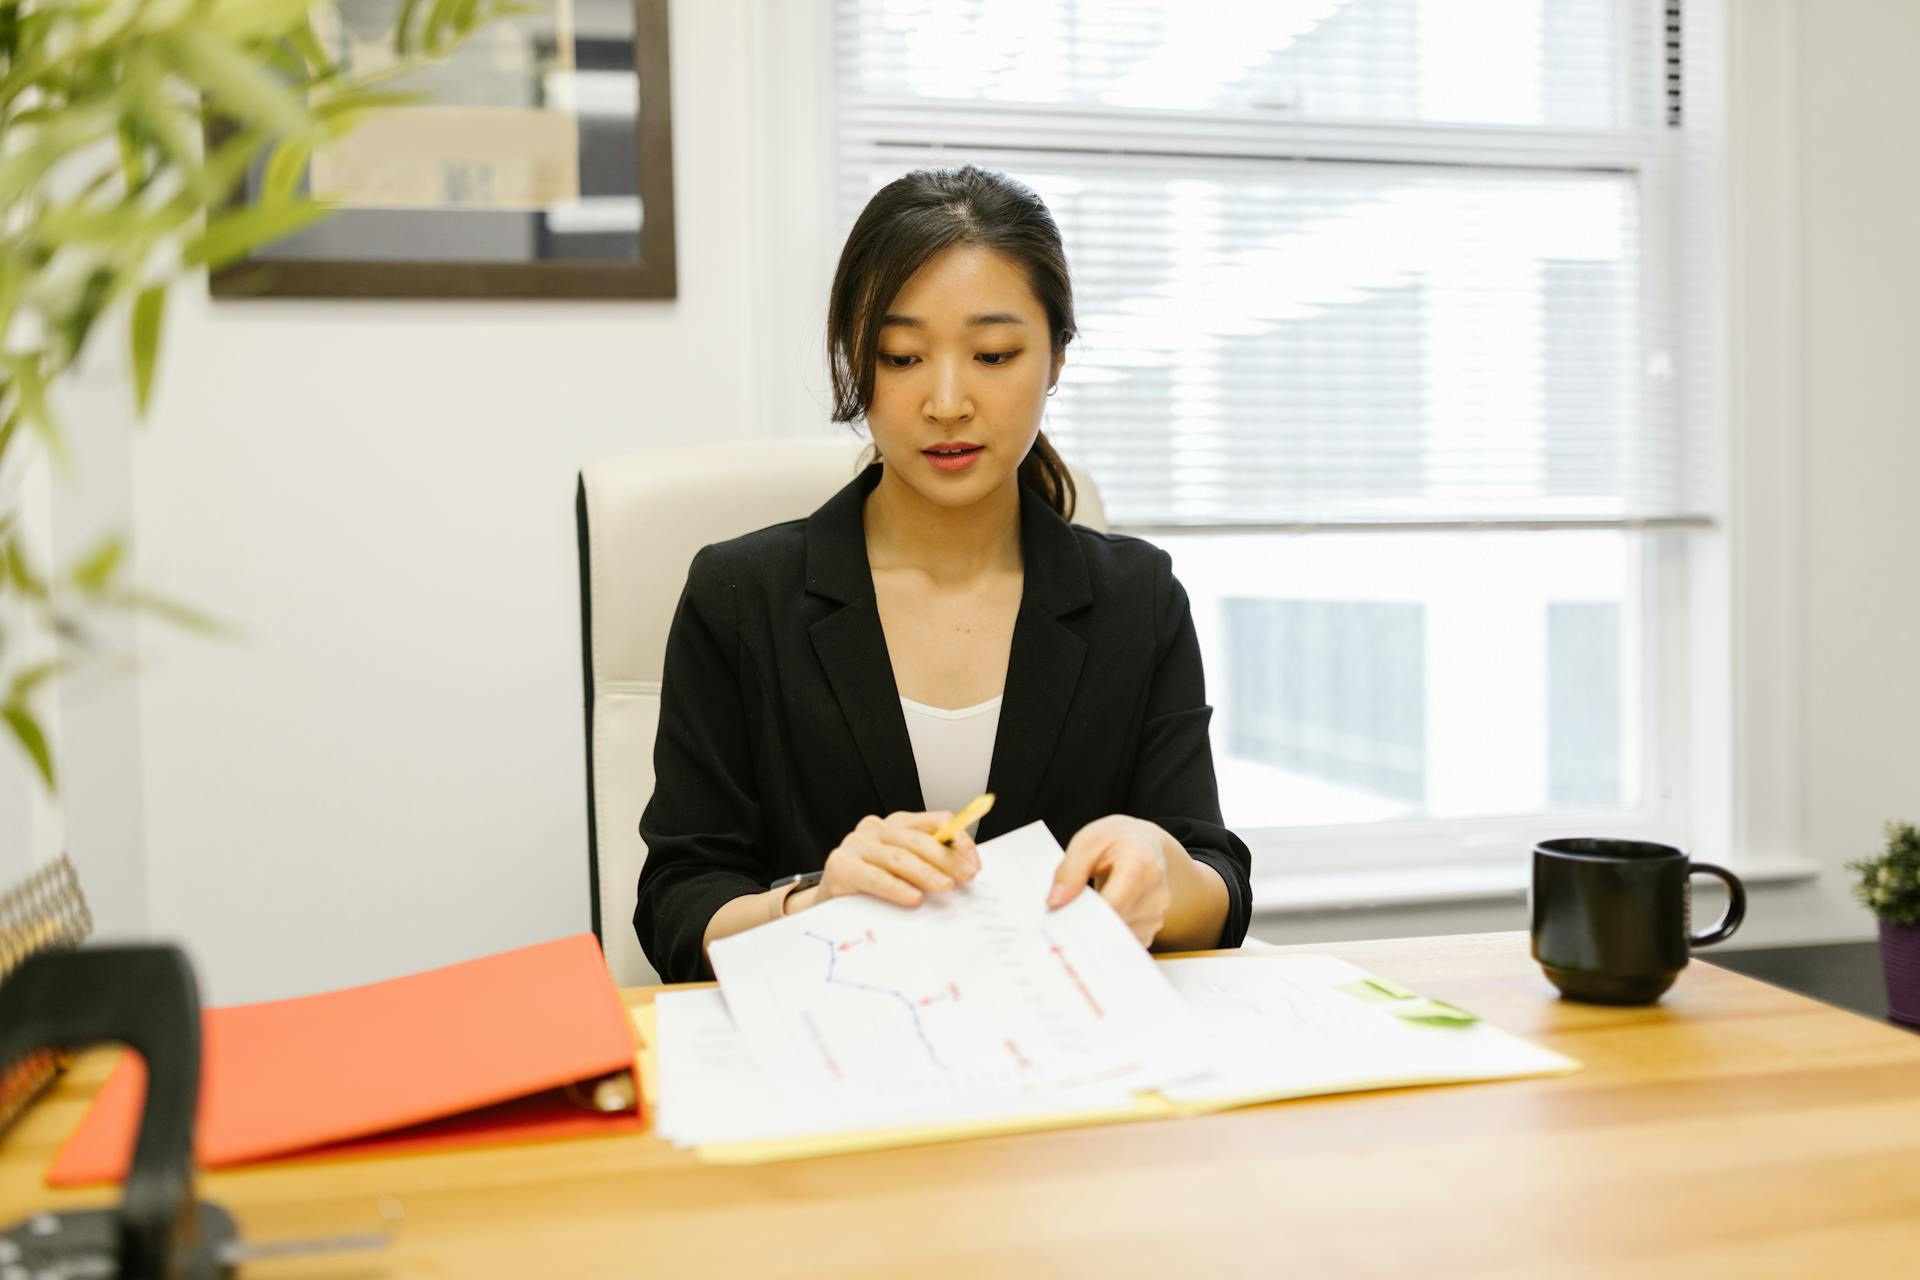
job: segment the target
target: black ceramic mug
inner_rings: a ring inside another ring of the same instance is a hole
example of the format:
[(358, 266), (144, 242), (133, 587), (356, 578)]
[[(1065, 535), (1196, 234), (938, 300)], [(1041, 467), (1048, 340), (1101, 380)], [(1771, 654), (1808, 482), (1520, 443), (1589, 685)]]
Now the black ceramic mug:
[[(1690, 949), (1722, 941), (1733, 934), (1744, 918), (1745, 888), (1734, 874), (1718, 866), (1692, 861), (1678, 848), (1649, 842), (1604, 838), (1568, 838), (1543, 841), (1534, 847), (1530, 898), (1532, 953), (1550, 981), (1568, 998), (1604, 1004), (1645, 1004), (1656, 1000), (1670, 987), (1688, 961)], [(1704, 934), (1691, 934), (1691, 875), (1704, 873), (1719, 877), (1727, 886), (1731, 897), (1723, 918)]]

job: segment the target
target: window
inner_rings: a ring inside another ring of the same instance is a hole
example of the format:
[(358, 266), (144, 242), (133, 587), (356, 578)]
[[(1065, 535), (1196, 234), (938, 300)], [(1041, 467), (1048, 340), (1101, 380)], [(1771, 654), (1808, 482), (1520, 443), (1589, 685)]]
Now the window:
[(1209, 6), (1117, 0), (838, 0), (836, 14), (837, 244), (873, 190), (914, 166), (973, 162), (1007, 171), (1041, 192), (1061, 225), (1075, 281), (1079, 331), (1045, 426), (1065, 455), (1097, 478), (1113, 525), (1167, 546), (1193, 603), (1208, 673), (1224, 811), (1264, 860), (1298, 866), (1509, 856), (1533, 830), (1669, 833), (1684, 807), (1685, 706), (1684, 635), (1691, 603), (1681, 542), (1717, 525), (1712, 336), (1699, 246), (1710, 236), (1714, 131), (1689, 119), (1683, 89), (1712, 74), (1712, 5), (1676, 0), (1262, 0)]
[[(1224, 597), (1219, 628), (1226, 650), (1226, 685), (1234, 691), (1233, 713), (1224, 722), (1227, 756), (1237, 765), (1251, 765), (1269, 775), (1265, 796), (1276, 809), (1273, 821), (1282, 823), (1317, 802), (1304, 796), (1284, 797), (1273, 790), (1293, 780), (1337, 789), (1362, 804), (1372, 801), (1374, 818), (1424, 806), (1428, 795), (1424, 602), (1277, 599), (1264, 595)], [(1254, 789), (1236, 777), (1230, 790), (1245, 794)]]

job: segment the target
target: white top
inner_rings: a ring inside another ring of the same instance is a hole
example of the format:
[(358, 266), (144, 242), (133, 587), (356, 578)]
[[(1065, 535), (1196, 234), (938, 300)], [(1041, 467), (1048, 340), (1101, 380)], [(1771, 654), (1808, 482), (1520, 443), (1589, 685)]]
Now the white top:
[[(971, 707), (956, 709), (938, 708), (900, 698), (927, 810), (958, 811), (986, 790), (1003, 695)], [(976, 834), (978, 821), (968, 827), (969, 836)]]

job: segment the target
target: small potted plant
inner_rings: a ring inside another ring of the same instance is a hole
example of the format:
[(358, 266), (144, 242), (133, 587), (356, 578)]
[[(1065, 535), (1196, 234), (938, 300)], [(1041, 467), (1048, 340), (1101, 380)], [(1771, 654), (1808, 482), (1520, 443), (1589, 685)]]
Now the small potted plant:
[(1887, 841), (1885, 851), (1875, 857), (1848, 862), (1846, 867), (1858, 873), (1854, 894), (1872, 910), (1879, 921), (1880, 942), (1891, 1016), (1901, 1022), (1920, 1024), (1920, 832), (1910, 823), (1888, 822), (1886, 829)]

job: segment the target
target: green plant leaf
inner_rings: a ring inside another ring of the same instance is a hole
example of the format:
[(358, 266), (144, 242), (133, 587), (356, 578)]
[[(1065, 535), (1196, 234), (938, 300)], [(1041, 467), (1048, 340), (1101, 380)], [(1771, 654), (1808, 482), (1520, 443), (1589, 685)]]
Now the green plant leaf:
[(71, 581), (84, 592), (102, 592), (108, 588), (124, 559), (125, 547), (124, 539), (116, 532), (102, 540), (101, 544), (72, 567), (69, 573)]
[(24, 704), (24, 700), (38, 687), (70, 665), (60, 660), (49, 660), (28, 667), (15, 674), (11, 684), (10, 702)]
[(414, 16), (418, 6), (418, 0), (402, 0), (399, 12), (395, 20), (393, 31), (393, 49), (397, 56), (408, 57), (413, 52), (413, 34)]
[(145, 190), (151, 174), (146, 162), (146, 145), (136, 120), (130, 117), (122, 119), (116, 131), (123, 187), (129, 199)]
[(0, 207), (11, 209), (23, 205), (31, 192), (38, 188), (47, 173), (60, 158), (60, 153), (56, 148), (43, 145), (31, 145), (0, 160)]
[(19, 539), (16, 535), (7, 540), (4, 553), (9, 578), (15, 588), (22, 594), (39, 601), (44, 601), (49, 598), (50, 592), (44, 580), (27, 560)]
[(164, 283), (158, 283), (141, 290), (134, 301), (130, 321), (131, 346), (137, 411), (143, 417), (148, 411), (163, 321), (167, 288)]
[(0, 706), (0, 719), (4, 719), (18, 742), (35, 765), (49, 790), (58, 790), (51, 755), (45, 736), (38, 723), (25, 706), (18, 703), (10, 702)]
[(107, 206), (77, 202), (44, 212), (34, 223), (34, 238), (50, 246), (91, 243), (121, 243), (137, 231), (142, 221), (143, 211), (136, 206)]
[(69, 102), (62, 111), (46, 114), (36, 123), (21, 127), (17, 136), (9, 137), (8, 153), (0, 161), (0, 208), (15, 209), (40, 192), (47, 172), (66, 157), (80, 151), (118, 125), (119, 106), (117, 93), (105, 100)]
[(1920, 830), (1906, 822), (1888, 821), (1884, 828), (1886, 843), (1884, 850), (1874, 856), (1847, 861), (1844, 866), (1857, 875), (1852, 894), (1881, 920), (1898, 924), (1920, 924)]
[(143, 260), (154, 243), (179, 230), (202, 207), (197, 201), (178, 197), (156, 206), (131, 201), (117, 207), (73, 205), (46, 212), (40, 219), (33, 233), (40, 246), (56, 252), (63, 248), (83, 249), (95, 257), (105, 257), (123, 266)]
[(431, 54), (441, 52), (444, 42), (457, 27), (457, 14), (460, 0), (432, 0), (424, 31), (424, 43), (426, 51)]
[(262, 52), (268, 66), (279, 74), (287, 83), (304, 84), (307, 79), (307, 67), (304, 57), (290, 42), (283, 40), (266, 47)]
[(9, 363), (13, 374), (12, 381), (19, 395), (19, 409), (28, 426), (40, 436), (55, 464), (63, 469), (70, 463), (63, 436), (46, 400), (46, 377), (40, 366), (40, 353), (29, 353), (12, 359)]
[(430, 95), (417, 91), (392, 91), (356, 90), (321, 99), (314, 104), (312, 112), (317, 122), (337, 122), (343, 119), (356, 120), (364, 113), (385, 108), (419, 104), (430, 100)]
[(240, 45), (254, 39), (278, 38), (294, 25), (305, 20), (310, 0), (213, 0), (210, 4), (196, 5), (194, 17), (209, 29), (222, 33)]
[(218, 193), (214, 200), (225, 200), (234, 194), (246, 173), (270, 136), (265, 129), (257, 126), (241, 126), (222, 139), (207, 155), (203, 168), (205, 184), (210, 191)]
[(311, 123), (302, 105), (283, 85), (237, 47), (207, 30), (186, 26), (166, 42), (182, 72), (212, 93), (229, 111), (250, 122), (262, 124), (275, 133), (298, 133)]
[(332, 205), (302, 200), (294, 203), (274, 205), (257, 205), (223, 212), (210, 216), (204, 232), (188, 242), (181, 258), (186, 265), (218, 268), (241, 258), (256, 248), (296, 233), (321, 220), (333, 211)]
[(182, 110), (168, 99), (160, 84), (165, 71), (149, 56), (130, 53), (126, 73), (128, 95), (127, 112), (146, 136), (151, 138), (162, 155), (170, 159), (184, 186), (204, 202), (211, 204), (224, 198), (227, 190), (214, 188), (201, 166), (201, 149), (195, 136), (184, 123)]
[(312, 152), (312, 143), (310, 135), (297, 135), (281, 139), (273, 147), (262, 177), (261, 194), (263, 202), (286, 203), (299, 195), (299, 185)]
[(232, 637), (238, 633), (233, 627), (209, 615), (181, 603), (148, 591), (134, 589), (111, 593), (107, 598), (118, 605), (134, 610), (149, 613), (189, 630), (212, 636)]
[(59, 324), (65, 347), (65, 358), (70, 362), (78, 358), (82, 352), (94, 325), (112, 297), (117, 281), (116, 273), (104, 267), (97, 267), (88, 273), (77, 298)]
[(329, 79), (338, 74), (338, 68), (328, 56), (308, 17), (288, 31), (287, 38), (292, 47), (300, 54), (307, 64), (309, 81)]
[(0, 54), (4, 54), (8, 62), (12, 61), (19, 52), (22, 26), (20, 8), (17, 3), (8, 3), (0, 7)]

